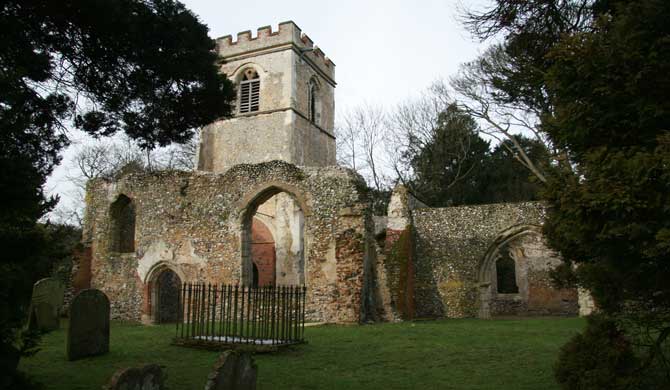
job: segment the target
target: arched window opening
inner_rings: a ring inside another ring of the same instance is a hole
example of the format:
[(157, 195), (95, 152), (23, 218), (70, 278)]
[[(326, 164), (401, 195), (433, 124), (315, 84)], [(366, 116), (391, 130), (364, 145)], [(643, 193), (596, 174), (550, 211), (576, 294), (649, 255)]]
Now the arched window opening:
[(117, 199), (110, 207), (111, 232), (110, 243), (110, 250), (115, 252), (128, 253), (134, 252), (135, 248), (135, 209), (134, 204), (130, 198), (122, 194)]
[(254, 69), (250, 68), (244, 71), (239, 87), (240, 91), (239, 102), (239, 113), (246, 113), (258, 111), (260, 106), (260, 79), (258, 74)]
[(497, 292), (503, 294), (515, 294), (519, 293), (519, 290), (516, 279), (516, 263), (513, 257), (510, 255), (510, 247), (506, 246), (500, 249), (500, 256), (496, 262), (497, 286)]
[(268, 194), (259, 198), (256, 202), (248, 206), (244, 222), (243, 239), (242, 279), (245, 284), (254, 286), (281, 285), (301, 285), (305, 283), (304, 248), (304, 213), (297, 201), (293, 196), (285, 192), (277, 192), (272, 195)]
[(312, 123), (318, 124), (320, 120), (320, 106), (318, 84), (314, 79), (311, 79), (309, 85), (309, 118)]

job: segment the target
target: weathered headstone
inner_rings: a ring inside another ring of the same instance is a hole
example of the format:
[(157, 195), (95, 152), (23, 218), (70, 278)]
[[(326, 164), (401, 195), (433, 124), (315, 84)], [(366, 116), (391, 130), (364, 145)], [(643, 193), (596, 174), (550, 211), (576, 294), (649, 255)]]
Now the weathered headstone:
[(93, 356), (103, 354), (109, 352), (110, 322), (110, 305), (109, 300), (105, 294), (99, 290), (93, 289), (88, 289), (80, 292), (73, 300), (70, 306), (70, 318), (67, 336), (67, 355), (69, 360), (74, 360), (89, 356)]
[(59, 316), (61, 308), (63, 304), (64, 294), (65, 289), (63, 283), (58, 278), (45, 278), (36, 282), (33, 287), (33, 292), (31, 300), (30, 317), (29, 327), (32, 329), (38, 329), (44, 331), (54, 330), (59, 328)]
[(205, 386), (205, 390), (256, 390), (257, 367), (251, 355), (247, 353), (239, 353), (235, 351), (225, 351), (216, 362)]
[(166, 375), (158, 364), (150, 364), (139, 368), (127, 368), (118, 370), (112, 377), (109, 383), (104, 389), (109, 390), (161, 390), (165, 389), (165, 383)]
[(60, 322), (57, 309), (50, 304), (46, 302), (40, 302), (33, 307), (33, 310), (36, 324), (38, 329), (45, 331), (55, 330), (59, 328), (59, 324)]

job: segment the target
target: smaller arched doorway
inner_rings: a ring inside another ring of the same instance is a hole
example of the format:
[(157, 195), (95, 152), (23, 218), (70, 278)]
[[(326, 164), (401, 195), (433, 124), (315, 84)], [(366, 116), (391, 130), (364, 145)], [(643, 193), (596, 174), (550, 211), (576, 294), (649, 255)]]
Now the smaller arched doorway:
[(170, 269), (165, 267), (156, 273), (150, 284), (151, 294), (151, 315), (153, 323), (173, 323), (179, 321), (179, 308), (180, 290), (182, 281), (178, 274)]

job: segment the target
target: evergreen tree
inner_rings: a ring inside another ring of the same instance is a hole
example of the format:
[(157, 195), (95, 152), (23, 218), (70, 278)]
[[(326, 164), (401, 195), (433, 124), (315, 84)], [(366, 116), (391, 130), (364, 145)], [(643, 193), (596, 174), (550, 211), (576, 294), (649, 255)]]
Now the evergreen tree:
[(450, 105), (439, 117), (430, 139), (424, 143), (415, 143), (422, 145), (417, 148), (409, 148), (411, 166), (414, 173), (414, 177), (410, 184), (412, 189), (421, 200), (434, 207), (440, 207), (472, 203), (480, 203), (481, 172), (489, 150), (489, 144), (478, 135), (478, 128), (476, 122), (469, 116), (461, 111), (454, 105)]
[[(566, 0), (521, 2), (498, 0), (491, 11), (471, 17), (472, 28), (483, 38), (498, 34), (512, 64), (489, 79), (501, 103), (520, 104), (541, 114), (541, 129), (558, 149), (566, 152), (562, 163), (550, 171), (544, 195), (550, 206), (544, 230), (552, 247), (561, 252), (566, 262), (554, 273), (557, 281), (564, 284), (575, 283), (591, 291), (604, 318), (588, 322), (589, 329), (566, 346), (557, 367), (557, 377), (565, 388), (670, 388), (670, 367), (666, 356), (670, 331), (670, 210), (670, 95), (670, 30), (667, 21), (670, 16), (670, 3), (664, 0)], [(608, 338), (612, 348), (598, 348)]]
[(3, 249), (0, 272), (0, 388), (28, 388), (28, 384), (19, 382), (15, 371), (19, 356), (34, 344), (34, 340), (22, 332), (33, 282), (49, 273), (55, 240), (36, 223), (58, 200), (45, 198), (42, 187), (47, 177), (60, 159), (60, 153), (68, 143), (66, 127), (72, 125), (95, 136), (108, 136), (121, 130), (145, 148), (187, 141), (193, 134), (193, 129), (230, 114), (234, 91), (231, 83), (217, 71), (214, 43), (207, 35), (207, 28), (179, 2), (171, 0), (68, 0), (58, 1), (36, 0), (9, 0), (0, 2), (0, 173), (0, 191), (3, 208), (0, 212), (0, 245)]
[[(516, 160), (513, 147), (508, 140), (497, 145), (490, 152), (490, 144), (479, 136), (477, 123), (467, 114), (458, 109), (456, 105), (450, 105), (447, 110), (440, 115), (431, 137), (427, 142), (416, 142), (417, 147), (407, 149), (412, 153), (410, 160), (414, 176), (410, 183), (412, 190), (421, 200), (434, 207), (439, 207), (491, 203), (538, 200), (540, 185), (530, 177), (530, 173)], [(535, 161), (548, 161), (548, 151), (542, 143), (517, 135), (516, 140), (524, 149), (527, 155)]]
[[(566, 146), (576, 171), (557, 170), (550, 181), (545, 195), (552, 206), (545, 229), (552, 245), (564, 254), (566, 262), (563, 272), (591, 291), (600, 309), (617, 321), (640, 348), (642, 360), (636, 384), (649, 388), (670, 387), (670, 364), (666, 357), (670, 332), (670, 178), (670, 27), (666, 21), (670, 18), (670, 2), (659, 0), (613, 1), (602, 5), (606, 12), (596, 15), (595, 29), (564, 39), (550, 54), (555, 63), (547, 74), (547, 83), (555, 108), (555, 115), (546, 121), (546, 128), (555, 142)], [(665, 373), (652, 382), (645, 383), (658, 371)]]
[[(516, 159), (514, 147), (510, 141), (506, 140), (496, 146), (487, 158), (481, 174), (482, 190), (482, 203), (520, 202), (525, 201), (536, 201), (540, 199), (541, 183), (526, 169)], [(545, 165), (541, 165), (543, 172), (547, 170), (546, 162), (549, 161), (549, 153), (545, 145), (539, 141), (521, 136), (516, 136), (516, 141), (522, 147), (529, 158), (539, 163), (545, 162)]]

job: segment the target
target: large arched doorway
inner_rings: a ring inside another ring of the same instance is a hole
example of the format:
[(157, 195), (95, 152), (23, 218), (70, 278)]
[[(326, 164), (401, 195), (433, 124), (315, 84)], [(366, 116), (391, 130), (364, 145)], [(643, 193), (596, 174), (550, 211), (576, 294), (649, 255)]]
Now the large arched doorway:
[(271, 187), (262, 192), (251, 200), (243, 215), (242, 244), (242, 280), (245, 285), (305, 285), (305, 239), (304, 235), (305, 219), (303, 208), (295, 196), (276, 187)]
[(155, 278), (153, 285), (153, 306), (152, 304), (153, 318), (155, 323), (173, 323), (179, 321), (179, 305), (181, 281), (180, 277), (172, 270), (168, 268), (164, 268)]

